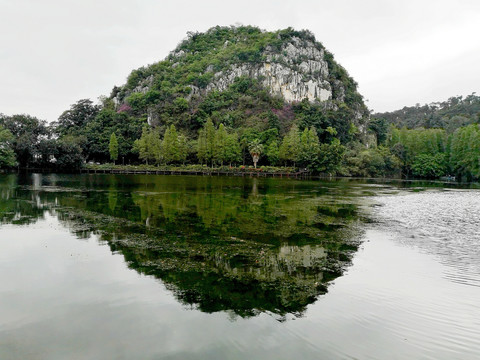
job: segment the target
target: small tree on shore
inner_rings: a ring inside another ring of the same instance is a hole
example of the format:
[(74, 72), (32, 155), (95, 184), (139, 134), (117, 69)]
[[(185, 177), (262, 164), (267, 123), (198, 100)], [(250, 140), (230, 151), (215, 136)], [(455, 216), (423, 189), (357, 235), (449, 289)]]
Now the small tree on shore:
[(278, 144), (276, 140), (273, 140), (266, 148), (265, 152), (267, 157), (270, 164), (274, 166), (277, 165), (279, 158), (279, 151)]
[(216, 162), (221, 164), (222, 167), (225, 160), (226, 162), (227, 139), (228, 135), (226, 130), (223, 124), (220, 124), (219, 128), (217, 129), (215, 134), (214, 149), (214, 157), (213, 157)]
[(156, 161), (160, 161), (161, 153), (160, 155), (161, 145), (161, 141), (158, 132), (149, 128), (146, 124), (143, 128), (141, 138), (134, 142), (133, 151), (139, 154), (139, 158), (144, 161), (145, 161), (148, 166), (150, 160), (152, 163)]
[(233, 163), (237, 163), (241, 161), (241, 150), (240, 145), (237, 134), (233, 133), (228, 135), (226, 141), (226, 152), (225, 150), (226, 157), (226, 161), (228, 161), (231, 167)]
[(162, 144), (162, 151), (163, 159), (166, 164), (174, 163), (179, 161), (178, 142), (178, 135), (175, 127), (173, 124), (168, 128), (167, 128), (165, 132), (164, 137)]
[(260, 141), (259, 139), (254, 139), (249, 145), (249, 151), (252, 157), (254, 164), (255, 169), (257, 167), (257, 163), (260, 157), (263, 152), (263, 146)]
[(14, 153), (13, 148), (14, 137), (10, 131), (0, 126), (0, 168), (12, 167), (16, 165), (15, 151)]
[(289, 132), (286, 135), (283, 140), (279, 149), (279, 158), (286, 162), (288, 161), (292, 162), (294, 167), (299, 156), (300, 148), (300, 134), (297, 126), (293, 125)]
[(115, 162), (118, 158), (118, 142), (115, 133), (112, 133), (110, 138), (109, 147), (110, 158)]
[(197, 157), (199, 161), (203, 166), (204, 162), (208, 162), (207, 153), (207, 141), (206, 132), (204, 128), (202, 128), (201, 130), (200, 128), (197, 144)]

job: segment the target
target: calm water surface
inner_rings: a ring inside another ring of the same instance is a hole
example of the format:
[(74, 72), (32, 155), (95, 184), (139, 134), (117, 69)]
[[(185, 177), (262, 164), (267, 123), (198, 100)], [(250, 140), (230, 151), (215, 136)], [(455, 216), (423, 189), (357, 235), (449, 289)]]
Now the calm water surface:
[(348, 181), (327, 182), (274, 179), (156, 176), (74, 175), (0, 175), (0, 359), (294, 359), (477, 359), (480, 352), (480, 190), (407, 187), (402, 184), (382, 185)]

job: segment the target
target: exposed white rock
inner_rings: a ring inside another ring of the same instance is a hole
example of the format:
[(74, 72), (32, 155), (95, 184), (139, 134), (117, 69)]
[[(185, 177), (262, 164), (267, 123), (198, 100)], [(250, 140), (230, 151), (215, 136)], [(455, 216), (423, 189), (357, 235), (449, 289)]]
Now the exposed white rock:
[(196, 87), (198, 86), (191, 85), (189, 86), (191, 90), (189, 94), (185, 97), (186, 99), (186, 100), (190, 101), (192, 97), (192, 96), (200, 94), (200, 88)]
[[(215, 74), (213, 81), (205, 88), (206, 93), (214, 89), (222, 91), (234, 82), (235, 78), (245, 76), (260, 79), (263, 86), (267, 87), (273, 95), (282, 96), (287, 102), (296, 102), (306, 99), (312, 102), (316, 100), (324, 101), (332, 99), (332, 91), (328, 80), (328, 65), (324, 58), (324, 51), (318, 49), (313, 42), (306, 42), (294, 37), (291, 41), (282, 47), (280, 54), (271, 47), (267, 47), (264, 53), (266, 61), (260, 64), (245, 64), (234, 65), (227, 70)], [(211, 67), (207, 67), (207, 71), (211, 71)]]
[(180, 50), (178, 51), (174, 51), (170, 52), (170, 56), (172, 56), (174, 58), (178, 58), (182, 57), (186, 54), (184, 50)]
[(149, 91), (150, 88), (153, 84), (154, 77), (155, 76), (151, 75), (145, 79), (136, 87), (132, 90), (132, 93), (144, 93), (144, 94)]

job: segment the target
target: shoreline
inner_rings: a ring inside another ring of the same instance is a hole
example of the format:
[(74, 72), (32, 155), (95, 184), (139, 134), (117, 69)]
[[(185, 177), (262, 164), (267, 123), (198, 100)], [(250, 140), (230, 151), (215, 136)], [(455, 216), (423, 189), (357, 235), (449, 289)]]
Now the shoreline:
[(153, 175), (185, 175), (208, 176), (217, 176), (258, 177), (277, 177), (281, 178), (285, 177), (302, 178), (310, 178), (313, 176), (306, 172), (298, 172), (294, 173), (284, 172), (274, 172), (252, 171), (230, 171), (211, 169), (207, 170), (188, 170), (174, 169), (170, 170), (162, 169), (157, 170), (123, 169), (87, 169), (80, 169), (80, 173), (95, 174), (110, 174)]
[(215, 176), (238, 177), (275, 178), (286, 178), (308, 180), (347, 180), (356, 181), (356, 180), (388, 183), (392, 182), (413, 183), (433, 184), (440, 185), (447, 187), (455, 186), (480, 187), (479, 182), (465, 182), (437, 179), (408, 179), (392, 177), (360, 177), (338, 176), (323, 174), (312, 175), (309, 171), (286, 172), (278, 171), (264, 171), (260, 168), (255, 169), (251, 168), (240, 169), (240, 168), (225, 169), (215, 168), (189, 169), (184, 169), (176, 167), (169, 168), (143, 168), (140, 166), (121, 166), (113, 167), (88, 167), (77, 169), (62, 170), (50, 168), (30, 168), (0, 169), (0, 174), (17, 173), (65, 174), (104, 174), (127, 175), (160, 175), (193, 176)]

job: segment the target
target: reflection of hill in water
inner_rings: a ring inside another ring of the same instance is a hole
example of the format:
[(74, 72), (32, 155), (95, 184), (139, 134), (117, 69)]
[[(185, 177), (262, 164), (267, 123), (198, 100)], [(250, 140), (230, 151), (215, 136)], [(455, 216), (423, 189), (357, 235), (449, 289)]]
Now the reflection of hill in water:
[[(357, 247), (358, 234), (355, 225), (358, 215), (346, 188), (332, 185), (328, 188), (321, 183), (233, 178), (185, 177), (169, 177), (66, 176), (41, 179), (41, 186), (28, 179), (19, 186), (4, 178), (0, 189), (2, 196), (1, 206), (11, 207), (11, 215), (27, 214), (30, 219), (43, 216), (45, 210), (57, 215), (58, 219), (80, 237), (88, 237), (93, 232), (109, 244), (112, 250), (123, 254), (130, 267), (141, 273), (152, 275), (162, 280), (181, 302), (195, 306), (205, 312), (231, 310), (241, 316), (250, 316), (266, 311), (281, 315), (292, 313), (299, 315), (320, 295), (327, 291), (327, 283), (340, 275)], [(14, 222), (12, 217), (2, 216), (4, 222)]]

